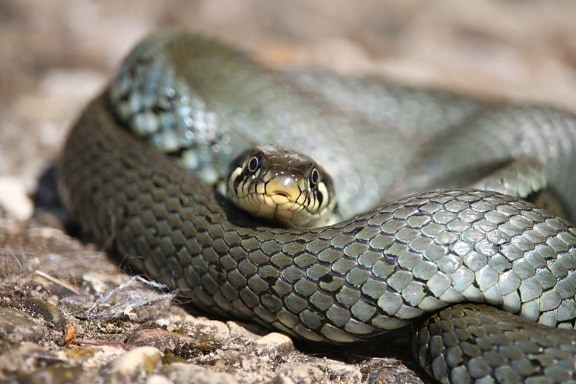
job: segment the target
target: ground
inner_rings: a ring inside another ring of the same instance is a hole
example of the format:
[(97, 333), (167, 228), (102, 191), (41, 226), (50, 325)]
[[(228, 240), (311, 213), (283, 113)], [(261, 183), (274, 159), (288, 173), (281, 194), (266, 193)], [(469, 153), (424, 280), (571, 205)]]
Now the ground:
[[(550, 2), (526, 1), (400, 1), (367, 0), (362, 3), (336, 0), (278, 2), (269, 0), (141, 1), (4, 0), (0, 5), (0, 154), (0, 380), (39, 382), (42, 375), (56, 382), (75, 382), (80, 377), (102, 381), (164, 383), (184, 381), (214, 383), (400, 382), (417, 383), (427, 379), (416, 369), (408, 353), (386, 352), (373, 357), (296, 349), (290, 340), (251, 325), (220, 321), (193, 314), (176, 299), (144, 288), (118, 269), (118, 261), (62, 232), (59, 215), (38, 208), (52, 205), (54, 188), (42, 177), (55, 162), (68, 129), (87, 101), (104, 86), (129, 48), (147, 33), (162, 28), (180, 28), (217, 37), (245, 50), (270, 67), (307, 66), (355, 74), (374, 74), (407, 84), (448, 89), (480, 97), (544, 103), (576, 111), (576, 3), (570, 0)], [(38, 184), (42, 187), (35, 203)]]

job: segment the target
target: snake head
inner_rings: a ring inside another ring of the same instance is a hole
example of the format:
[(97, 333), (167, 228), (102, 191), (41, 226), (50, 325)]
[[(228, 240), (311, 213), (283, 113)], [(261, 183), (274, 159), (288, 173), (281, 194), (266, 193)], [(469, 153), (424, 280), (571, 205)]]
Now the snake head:
[(261, 145), (242, 152), (232, 163), (227, 180), (227, 195), (231, 202), (239, 208), (255, 216), (288, 228), (301, 228), (319, 226), (326, 223), (334, 210), (336, 203), (336, 193), (332, 179), (322, 167), (309, 157), (298, 152), (271, 145)]

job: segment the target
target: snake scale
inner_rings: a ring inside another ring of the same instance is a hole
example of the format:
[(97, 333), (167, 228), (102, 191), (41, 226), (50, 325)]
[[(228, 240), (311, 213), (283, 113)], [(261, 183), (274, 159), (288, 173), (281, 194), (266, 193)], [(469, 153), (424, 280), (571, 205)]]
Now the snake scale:
[[(576, 227), (520, 199), (495, 192), (457, 188), (527, 157), (540, 165), (545, 184), (571, 218), (576, 211), (574, 167), (576, 155), (576, 117), (551, 108), (482, 102), (437, 91), (414, 90), (367, 79), (340, 79), (335, 75), (307, 73), (277, 73), (264, 70), (242, 55), (217, 42), (182, 32), (159, 33), (144, 41), (128, 56), (116, 82), (86, 107), (67, 139), (59, 167), (60, 192), (71, 214), (93, 240), (115, 252), (132, 268), (181, 291), (197, 308), (220, 316), (247, 319), (302, 339), (343, 343), (366, 340), (396, 328), (417, 324), (413, 342), (416, 357), (430, 375), (442, 382), (520, 382), (547, 383), (576, 381)], [(210, 162), (227, 161), (246, 144), (254, 141), (288, 146), (312, 156), (333, 175), (347, 219), (332, 226), (300, 230), (263, 227), (236, 210), (201, 179), (213, 179)], [(192, 139), (208, 142), (221, 161), (207, 152), (193, 158), (197, 175), (175, 165), (174, 161), (126, 131), (125, 125), (140, 121), (147, 133), (160, 126), (194, 125), (206, 134)]]

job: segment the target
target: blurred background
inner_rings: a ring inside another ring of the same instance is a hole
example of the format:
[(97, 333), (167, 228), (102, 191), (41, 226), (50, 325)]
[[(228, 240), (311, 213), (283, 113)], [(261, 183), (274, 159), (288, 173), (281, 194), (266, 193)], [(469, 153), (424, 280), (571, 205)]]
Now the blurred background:
[(25, 191), (33, 191), (38, 176), (57, 154), (68, 128), (85, 103), (106, 84), (122, 58), (137, 40), (154, 30), (169, 27), (195, 31), (220, 38), (251, 53), (254, 57), (272, 67), (297, 66), (320, 67), (353, 74), (371, 73), (403, 83), (449, 89), (477, 96), (539, 102), (576, 110), (576, 2), (569, 0), (546, 2), (526, 0), (406, 1), (364, 0), (358, 3), (344, 0), (288, 1), (260, 0), (164, 0), (113, 1), (109, 0), (1, 0), (0, 8), (0, 177), (15, 180)]

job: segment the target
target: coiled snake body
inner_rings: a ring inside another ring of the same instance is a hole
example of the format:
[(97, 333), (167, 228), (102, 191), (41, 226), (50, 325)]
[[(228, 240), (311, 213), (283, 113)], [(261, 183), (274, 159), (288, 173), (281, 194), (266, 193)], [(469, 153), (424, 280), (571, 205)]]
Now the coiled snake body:
[[(483, 305), (459, 305), (441, 311), (422, 324), (414, 340), (417, 357), (431, 375), (444, 382), (518, 382), (530, 379), (552, 382), (576, 380), (576, 227), (515, 197), (481, 190), (446, 189), (424, 192), (396, 199), (329, 227), (293, 230), (257, 226), (216, 195), (211, 187), (126, 131), (120, 119), (141, 123), (139, 132), (175, 152), (184, 151), (171, 140), (154, 137), (154, 129), (166, 125), (175, 133), (180, 125), (201, 127), (193, 142), (206, 141), (224, 163), (250, 142), (274, 142), (312, 155), (334, 176), (347, 215), (358, 213), (382, 200), (439, 186), (451, 187), (468, 185), (470, 181), (527, 158), (550, 192), (568, 215), (574, 218), (576, 182), (571, 174), (576, 149), (576, 118), (567, 113), (547, 108), (490, 104), (441, 93), (406, 89), (362, 80), (340, 80), (331, 75), (293, 74), (291, 79), (261, 70), (248, 59), (213, 41), (181, 33), (163, 33), (144, 41), (128, 58), (116, 84), (88, 105), (69, 136), (60, 163), (60, 190), (71, 213), (95, 241), (110, 248), (138, 270), (181, 291), (200, 309), (224, 316), (248, 319), (303, 339), (341, 343), (363, 340), (412, 323), (416, 319), (458, 302), (488, 303), (529, 320)], [(192, 162), (203, 179), (213, 179), (211, 151), (200, 152)], [(153, 80), (145, 85), (132, 85), (145, 77)], [(553, 330), (529, 321), (562, 328)], [(145, 95), (131, 100), (132, 91)], [(160, 102), (149, 96), (157, 92)]]

